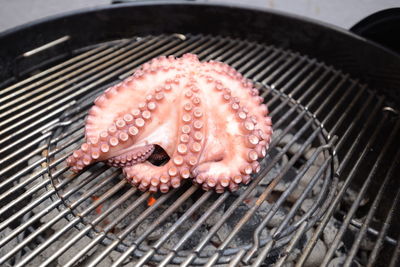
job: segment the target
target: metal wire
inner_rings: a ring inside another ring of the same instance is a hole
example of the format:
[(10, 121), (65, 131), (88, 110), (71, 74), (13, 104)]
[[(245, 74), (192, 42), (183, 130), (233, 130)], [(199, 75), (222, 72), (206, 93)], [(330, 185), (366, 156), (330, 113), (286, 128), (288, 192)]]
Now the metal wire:
[[(0, 255), (0, 263), (15, 266), (34, 264), (46, 266), (55, 263), (78, 244), (82, 249), (63, 261), (63, 266), (73, 266), (85, 260), (85, 265), (94, 266), (104, 262), (115, 251), (121, 254), (111, 265), (117, 266), (133, 260), (137, 266), (157, 261), (162, 267), (172, 263), (184, 266), (202, 264), (208, 266), (224, 263), (234, 266), (241, 264), (261, 265), (276, 254), (277, 266), (283, 266), (307, 230), (314, 232), (297, 262), (297, 266), (303, 265), (330, 219), (365, 162), (374, 156), (367, 153), (373, 147), (376, 151), (376, 162), (358, 194), (358, 198), (342, 223), (340, 230), (322, 263), (327, 265), (349, 225), (355, 225), (352, 215), (357, 211), (363, 195), (395, 142), (393, 137), (397, 131), (383, 133), (385, 142), (381, 147), (375, 145), (380, 129), (391, 128), (399, 119), (380, 112), (385, 100), (375, 95), (364, 85), (331, 67), (302, 55), (262, 44), (221, 37), (177, 34), (119, 40), (81, 50), (70, 59), (1, 90), (0, 173), (0, 201), (6, 202), (0, 209), (0, 231), (9, 231), (0, 240), (0, 249), (16, 239), (19, 243)], [(109, 86), (130, 75), (141, 64), (155, 56), (172, 54), (179, 56), (187, 52), (197, 53), (202, 60), (223, 60), (257, 83), (273, 117), (275, 130), (281, 131), (272, 140), (270, 151), (279, 148), (277, 155), (270, 154), (270, 162), (240, 195), (235, 196), (227, 192), (219, 196), (212, 192), (199, 192), (196, 186), (183, 186), (184, 190), (174, 190), (158, 198), (153, 206), (147, 207), (145, 203), (150, 193), (141, 194), (120, 178), (120, 171), (110, 172), (106, 166), (99, 164), (78, 175), (71, 175), (64, 163), (69, 152), (76, 148), (82, 138), (84, 117), (94, 98)], [(398, 173), (394, 162), (364, 221), (356, 225), (361, 228), (346, 260), (347, 267), (357, 256), (361, 239), (374, 232), (378, 239), (370, 256), (370, 262), (375, 262), (385, 241), (390, 239), (387, 235), (399, 197), (398, 190), (386, 218), (381, 218), (383, 227), (378, 231), (372, 228), (371, 224), (385, 189)], [(258, 225), (249, 236), (247, 243), (237, 247), (233, 243), (289, 171), (297, 166), (311, 146), (315, 148), (313, 155), (299, 165), (296, 175), (286, 189), (262, 217)], [(323, 162), (276, 229), (269, 228), (267, 224), (294, 190), (299, 182), (320, 156)], [(247, 197), (256, 199), (255, 205), (249, 207), (224, 239), (211, 250), (204, 250)], [(266, 176), (299, 143), (299, 147), (267, 187), (260, 190), (260, 183)], [(217, 222), (191, 248), (187, 248), (189, 242), (222, 207), (226, 208)], [(299, 208), (318, 182), (322, 183), (320, 193), (314, 196), (314, 204), (300, 216)], [(210, 205), (166, 251), (164, 247), (204, 205)], [(145, 231), (139, 234), (135, 232), (156, 211), (160, 215), (148, 223)], [(163, 229), (164, 234), (150, 244), (148, 237), (158, 229)], [(57, 246), (56, 251), (40, 262), (40, 255), (53, 246)], [(165, 229), (161, 228), (166, 220), (177, 213), (178, 218)], [(134, 220), (127, 224), (123, 220), (144, 209)], [(344, 182), (335, 196), (337, 182), (334, 173)], [(278, 146), (290, 133), (292, 137), (284, 146)], [(391, 262), (395, 264), (399, 249), (396, 247)], [(317, 228), (312, 229), (321, 216), (325, 216)], [(260, 236), (265, 229), (269, 234), (267, 238)], [(192, 202), (189, 207), (182, 209), (188, 201)], [(119, 233), (113, 233), (117, 227), (122, 227)], [(48, 234), (59, 223), (60, 227)], [(128, 207), (121, 207), (133, 201)]]
[[(309, 242), (307, 246), (296, 265), (297, 266), (302, 266), (311, 252), (319, 236), (329, 220), (344, 194), (346, 190), (350, 184), (362, 162), (366, 154), (376, 139), (378, 135), (380, 127), (384, 124), (385, 120), (381, 120), (379, 124), (375, 129), (372, 135), (364, 149), (362, 153), (359, 157), (354, 166), (351, 173), (345, 181), (337, 195), (337, 196), (325, 215), (323, 220), (318, 227)], [(367, 132), (368, 128), (373, 121), (374, 117), (379, 109), (379, 105), (377, 105), (373, 111), (367, 123), (360, 132), (350, 148), (348, 152), (352, 152), (360, 141), (362, 136)], [(345, 158), (341, 161), (341, 165), (339, 166), (337, 171), (339, 175), (344, 168), (349, 162), (349, 158), (352, 154), (348, 153)], [(337, 149), (341, 147), (345, 139), (341, 139), (337, 145)], [(348, 128), (348, 131), (352, 128)]]
[[(367, 231), (368, 225), (370, 224), (373, 217), (378, 208), (378, 206), (387, 187), (389, 182), (393, 175), (395, 169), (398, 165), (400, 161), (400, 149), (389, 169), (387, 174), (372, 205), (364, 222), (361, 228), (359, 233), (358, 233), (347, 258), (344, 264), (345, 267), (350, 266), (360, 245), (362, 238), (364, 238)], [(369, 177), (373, 177), (376, 170), (376, 166), (379, 164), (376, 164), (370, 173)], [(398, 134), (398, 130), (400, 123), (397, 123), (396, 128), (391, 136)], [(363, 191), (362, 188), (357, 199), (358, 200)], [(346, 216), (352, 216), (351, 210)], [(354, 207), (360, 201), (355, 201)], [(378, 160), (381, 161), (382, 157), (379, 157)], [(368, 183), (367, 180), (364, 185)]]

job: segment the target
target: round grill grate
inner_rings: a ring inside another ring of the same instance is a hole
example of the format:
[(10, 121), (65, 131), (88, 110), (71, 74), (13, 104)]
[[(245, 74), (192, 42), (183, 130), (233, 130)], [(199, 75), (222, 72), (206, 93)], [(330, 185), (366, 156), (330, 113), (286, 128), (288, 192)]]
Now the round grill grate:
[[(6, 203), (0, 210), (0, 264), (23, 266), (52, 265), (71, 266), (82, 264), (89, 266), (106, 266), (130, 263), (138, 266), (156, 263), (162, 267), (172, 263), (184, 265), (250, 264), (258, 265), (272, 263), (283, 265), (296, 250), (303, 264), (317, 242), (321, 241), (325, 225), (343, 216), (346, 202), (346, 189), (358, 191), (361, 185), (368, 186), (379, 180), (373, 178), (378, 167), (382, 166), (382, 177), (386, 177), (386, 166), (390, 166), (387, 177), (394, 176), (397, 161), (391, 162), (398, 141), (395, 137), (400, 128), (395, 110), (366, 86), (335, 69), (308, 57), (263, 44), (215, 36), (173, 34), (118, 40), (80, 49), (65, 61), (48, 63), (49, 69), (39, 70), (30, 77), (2, 90), (2, 123), (5, 127), (0, 130), (1, 164), (0, 200)], [(132, 74), (137, 67), (154, 57), (161, 55), (181, 55), (188, 52), (197, 54), (201, 60), (218, 60), (227, 63), (256, 83), (270, 110), (273, 120), (274, 134), (267, 157), (263, 159), (261, 172), (253, 177), (252, 182), (237, 192), (220, 194), (205, 192), (189, 182), (166, 194), (152, 195), (138, 191), (124, 180), (120, 170), (98, 163), (76, 175), (68, 170), (64, 159), (83, 141), (84, 119), (95, 98), (107, 88)], [(346, 231), (362, 225), (359, 220), (346, 217), (337, 240), (327, 253), (326, 262), (330, 259)], [(396, 239), (385, 236), (386, 244), (396, 244)], [(360, 198), (350, 206), (363, 203)], [(374, 229), (366, 228), (368, 233), (377, 233)], [(320, 218), (323, 223), (315, 225)]]

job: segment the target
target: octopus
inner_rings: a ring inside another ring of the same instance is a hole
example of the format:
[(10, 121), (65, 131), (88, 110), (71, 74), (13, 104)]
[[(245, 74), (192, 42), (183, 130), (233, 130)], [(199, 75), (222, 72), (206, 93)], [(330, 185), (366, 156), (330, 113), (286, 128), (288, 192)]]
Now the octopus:
[(121, 167), (127, 180), (141, 191), (166, 192), (181, 185), (185, 179), (190, 179), (206, 190), (214, 189), (218, 193), (237, 190), (240, 184), (249, 184), (252, 174), (260, 171), (259, 160), (266, 156), (272, 133), (272, 124), (268, 109), (253, 83), (227, 64), (217, 61), (201, 62), (196, 55), (186, 54), (179, 58), (172, 56), (155, 58), (144, 64), (129, 77), (120, 83), (108, 89), (94, 101), (85, 122), (85, 142), (67, 158), (67, 163), (73, 172), (78, 172), (96, 162), (103, 161), (110, 166)]

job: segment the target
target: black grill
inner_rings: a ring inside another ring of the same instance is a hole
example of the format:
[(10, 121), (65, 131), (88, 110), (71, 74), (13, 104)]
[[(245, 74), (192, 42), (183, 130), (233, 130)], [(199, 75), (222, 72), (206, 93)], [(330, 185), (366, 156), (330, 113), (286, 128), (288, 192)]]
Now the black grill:
[[(386, 99), (348, 75), (315, 59), (272, 46), (216, 36), (175, 34), (137, 37), (82, 48), (65, 57), (31, 70), (26, 78), (7, 85), (1, 92), (1, 121), (0, 142), (1, 152), (0, 215), (0, 266), (72, 266), (76, 265), (105, 266), (133, 263), (137, 266), (157, 264), (163, 266), (172, 264), (213, 266), (217, 264), (246, 265), (276, 264), (281, 267), (296, 255), (295, 263), (301, 267), (321, 240), (328, 244), (322, 233), (335, 220), (337, 231), (323, 255), (323, 265), (340, 255), (343, 264), (350, 266), (353, 262), (370, 266), (377, 262), (395, 266), (399, 251), (399, 231), (390, 223), (398, 221), (399, 180), (399, 124), (398, 111), (389, 105)], [(219, 60), (231, 65), (248, 78), (254, 80), (271, 112), (274, 132), (268, 155), (261, 163), (262, 169), (248, 186), (242, 186), (238, 192), (218, 194), (204, 191), (189, 182), (165, 194), (142, 193), (127, 183), (119, 170), (99, 163), (78, 174), (69, 171), (64, 159), (83, 141), (84, 119), (96, 96), (128, 76), (141, 64), (158, 55), (181, 55), (188, 52), (198, 54), (201, 60)], [(374, 243), (368, 250), (362, 243), (367, 239)], [(149, 198), (157, 199), (153, 205), (148, 204)]]

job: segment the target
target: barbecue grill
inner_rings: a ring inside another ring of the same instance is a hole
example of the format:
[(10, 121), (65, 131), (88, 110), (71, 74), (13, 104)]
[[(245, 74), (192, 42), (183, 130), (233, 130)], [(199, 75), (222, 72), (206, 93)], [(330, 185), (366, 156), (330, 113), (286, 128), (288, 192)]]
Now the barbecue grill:
[[(253, 265), (300, 266), (370, 266), (375, 265), (396, 266), (400, 250), (400, 233), (395, 223), (399, 218), (400, 139), (399, 96), (400, 57), (393, 52), (350, 33), (303, 19), (278, 13), (230, 6), (180, 3), (146, 3), (121, 5), (82, 11), (46, 20), (4, 33), (0, 38), (3, 48), (0, 52), (1, 69), (0, 192), (0, 266), (7, 266), (168, 266), (173, 264), (214, 266), (218, 264), (233, 266)], [(274, 133), (268, 154), (261, 162), (261, 170), (248, 185), (233, 193), (206, 192), (189, 182), (165, 194), (153, 194), (140, 192), (124, 180), (120, 170), (98, 163), (75, 175), (68, 169), (65, 160), (83, 141), (84, 119), (95, 98), (107, 88), (127, 77), (141, 64), (158, 55), (181, 55), (188, 52), (197, 54), (201, 60), (220, 60), (232, 66), (255, 83), (271, 112)]]

